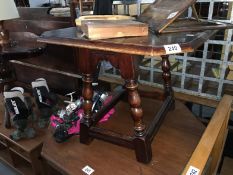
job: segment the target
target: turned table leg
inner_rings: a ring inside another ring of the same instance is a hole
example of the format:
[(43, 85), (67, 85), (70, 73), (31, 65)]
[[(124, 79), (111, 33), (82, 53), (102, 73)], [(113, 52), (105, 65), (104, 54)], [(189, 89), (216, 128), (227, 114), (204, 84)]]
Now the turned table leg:
[(93, 79), (91, 74), (83, 74), (83, 80), (82, 78), (83, 84), (82, 95), (84, 100), (83, 105), (84, 115), (81, 121), (80, 126), (80, 142), (83, 143), (88, 143), (90, 140), (89, 133), (89, 129), (92, 123), (92, 117), (91, 119), (92, 113), (92, 104), (93, 104), (92, 100), (93, 94), (93, 90), (92, 85)]
[(136, 157), (139, 162), (147, 163), (151, 160), (152, 154), (151, 147), (151, 143), (149, 139), (146, 135), (146, 127), (143, 121), (143, 111), (141, 105), (141, 100), (140, 96), (138, 92), (138, 84), (133, 80), (129, 80), (131, 81), (126, 81), (126, 85), (125, 86), (127, 90), (128, 94), (128, 101), (130, 105), (131, 114), (134, 121), (134, 145), (135, 149)]
[(137, 58), (134, 56), (127, 54), (119, 54), (118, 57), (121, 57), (117, 60), (119, 60), (119, 67), (121, 74), (122, 78), (126, 81), (125, 88), (127, 89), (129, 106), (130, 104), (131, 115), (134, 121), (134, 136), (133, 143), (136, 156), (136, 157), (139, 162), (148, 163), (151, 159), (152, 157), (151, 142), (146, 131), (146, 127), (143, 121), (143, 111), (141, 105), (141, 100), (140, 96), (138, 92), (138, 86), (137, 82), (138, 76), (138, 69)]
[(134, 121), (134, 130), (135, 136), (139, 137), (144, 135), (145, 133), (145, 124), (143, 122), (143, 111), (141, 105), (141, 100), (139, 95), (138, 92), (137, 87), (138, 89), (138, 84), (133, 80), (126, 82), (126, 86), (125, 86), (127, 90), (128, 94), (128, 101), (130, 105), (131, 110), (131, 114)]
[(170, 62), (168, 57), (170, 56), (162, 56), (162, 71), (163, 71), (162, 75), (164, 82), (164, 94), (165, 98), (169, 96), (171, 96), (173, 99), (173, 103), (171, 107), (171, 109), (174, 109), (175, 107), (174, 97), (174, 93), (172, 88), (171, 81)]
[(92, 109), (93, 87), (92, 89), (93, 76), (95, 72), (97, 66), (98, 60), (93, 57), (92, 58), (91, 52), (89, 49), (81, 48), (77, 50), (76, 51), (76, 61), (78, 70), (82, 73), (82, 80), (83, 84), (82, 91), (82, 96), (84, 101), (82, 107), (84, 111), (84, 115), (80, 122), (80, 142), (85, 144), (90, 143), (91, 139), (89, 135), (89, 130), (92, 124)]

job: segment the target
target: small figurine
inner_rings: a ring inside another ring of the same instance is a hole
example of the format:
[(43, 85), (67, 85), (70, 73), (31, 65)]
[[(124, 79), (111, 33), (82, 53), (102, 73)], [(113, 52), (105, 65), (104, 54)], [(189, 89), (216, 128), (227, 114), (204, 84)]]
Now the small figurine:
[(33, 117), (32, 103), (29, 97), (24, 97), (24, 89), (20, 87), (15, 87), (9, 90), (9, 91), (5, 89), (3, 94), (4, 98), (5, 106), (5, 125), (8, 129), (11, 125), (11, 121), (12, 121), (14, 126), (16, 129), (10, 136), (13, 140), (17, 141), (21, 139), (22, 138), (33, 138), (35, 135), (35, 131), (33, 128), (29, 128), (28, 125), (29, 117)]
[(40, 117), (38, 122), (38, 126), (41, 128), (45, 128), (48, 124), (49, 123), (49, 119), (52, 114), (56, 109), (55, 110), (57, 102), (58, 104), (58, 99), (57, 95), (51, 92), (50, 91), (47, 84), (46, 80), (43, 78), (39, 78), (37, 79), (30, 84), (32, 84), (33, 94), (35, 98), (37, 105), (40, 111)]

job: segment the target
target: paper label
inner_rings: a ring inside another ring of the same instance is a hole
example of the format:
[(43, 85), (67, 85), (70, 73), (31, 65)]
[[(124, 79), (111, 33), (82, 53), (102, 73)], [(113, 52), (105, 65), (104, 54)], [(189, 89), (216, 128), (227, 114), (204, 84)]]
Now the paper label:
[(88, 165), (86, 166), (81, 170), (84, 172), (88, 175), (91, 175), (94, 171), (94, 169), (93, 169), (89, 166)]
[(198, 168), (191, 166), (190, 166), (186, 174), (187, 175), (199, 175), (200, 170)]
[(179, 44), (173, 44), (169, 45), (164, 45), (164, 46), (166, 53), (166, 54), (170, 54), (181, 53), (182, 52), (181, 48)]
[(168, 19), (170, 19), (176, 16), (178, 12), (177, 10), (176, 12), (174, 12), (170, 14), (169, 15), (167, 18)]

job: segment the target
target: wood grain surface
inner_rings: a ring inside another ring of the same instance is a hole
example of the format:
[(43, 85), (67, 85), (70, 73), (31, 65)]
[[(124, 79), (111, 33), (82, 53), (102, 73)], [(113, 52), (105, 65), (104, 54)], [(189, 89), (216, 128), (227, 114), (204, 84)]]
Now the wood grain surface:
[(168, 34), (156, 35), (150, 32), (148, 36), (138, 37), (127, 37), (110, 39), (96, 40), (92, 41), (86, 38), (81, 31), (80, 28), (73, 27), (67, 28), (49, 31), (42, 34), (38, 41), (40, 42), (59, 45), (74, 47), (85, 48), (96, 50), (109, 51), (120, 53), (124, 53), (136, 55), (145, 55), (150, 56), (165, 55), (167, 54), (164, 45), (179, 44), (181, 48), (181, 53), (188, 52), (192, 52), (207, 40), (217, 32), (217, 30), (209, 30), (202, 32), (187, 32)]
[(10, 44), (2, 47), (0, 49), (0, 57), (6, 61), (7, 60), (18, 59), (27, 58), (40, 55), (42, 54), (44, 49), (45, 49), (45, 44), (43, 44), (36, 42), (38, 36), (33, 33), (27, 32), (11, 32), (10, 35)]
[(89, 39), (94, 40), (99, 39), (118, 38), (122, 37), (139, 36), (147, 36), (148, 34), (148, 26), (147, 24), (136, 21), (130, 20), (103, 20), (91, 21), (86, 20), (88, 21), (83, 21), (81, 24), (81, 29), (82, 31)]
[[(204, 130), (204, 127), (181, 102), (176, 101), (176, 109), (168, 114), (160, 129), (154, 139), (152, 146), (153, 157), (151, 162), (148, 164), (143, 164), (136, 161), (134, 152), (135, 151), (99, 140), (95, 140), (89, 145), (79, 144), (79, 136), (74, 136), (64, 143), (56, 143), (51, 135), (48, 136), (42, 149), (42, 157), (51, 165), (64, 174), (68, 174), (72, 175), (83, 174), (82, 169), (87, 165), (94, 169), (96, 175), (107, 175), (111, 174), (118, 175), (150, 175), (154, 174), (161, 175), (165, 175), (169, 174), (176, 175), (180, 174), (188, 161), (200, 138)], [(116, 112), (108, 122), (101, 124), (101, 127), (107, 128), (118, 132), (131, 135), (133, 131), (133, 123), (130, 117), (129, 108), (128, 104), (125, 102), (119, 102), (116, 108)], [(150, 116), (158, 111), (161, 102), (154, 100), (144, 98), (143, 101), (142, 106), (144, 110), (146, 125), (151, 120)]]
[(192, 166), (200, 170), (199, 174), (209, 174), (207, 175), (217, 174), (219, 164), (222, 158), (222, 155), (226, 139), (228, 132), (228, 124), (230, 116), (230, 114), (232, 106), (233, 97), (229, 95), (224, 95), (220, 102), (207, 127), (195, 150), (192, 155), (192, 156), (184, 170), (183, 174), (181, 175), (186, 175), (191, 166)]

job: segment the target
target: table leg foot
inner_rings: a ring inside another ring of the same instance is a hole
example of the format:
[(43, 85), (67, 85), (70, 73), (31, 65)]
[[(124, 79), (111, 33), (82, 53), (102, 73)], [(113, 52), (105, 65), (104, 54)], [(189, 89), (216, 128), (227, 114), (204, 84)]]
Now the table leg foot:
[(84, 122), (86, 121), (82, 120), (81, 119), (80, 126), (80, 143), (87, 144), (89, 144), (91, 141), (92, 140), (90, 136), (89, 137), (90, 127), (92, 125), (90, 125)]
[(148, 163), (150, 162), (152, 158), (152, 154), (151, 143), (149, 139), (146, 138), (148, 137), (135, 137), (134, 141), (132, 142), (134, 142), (136, 158), (137, 158), (137, 161), (144, 163)]

